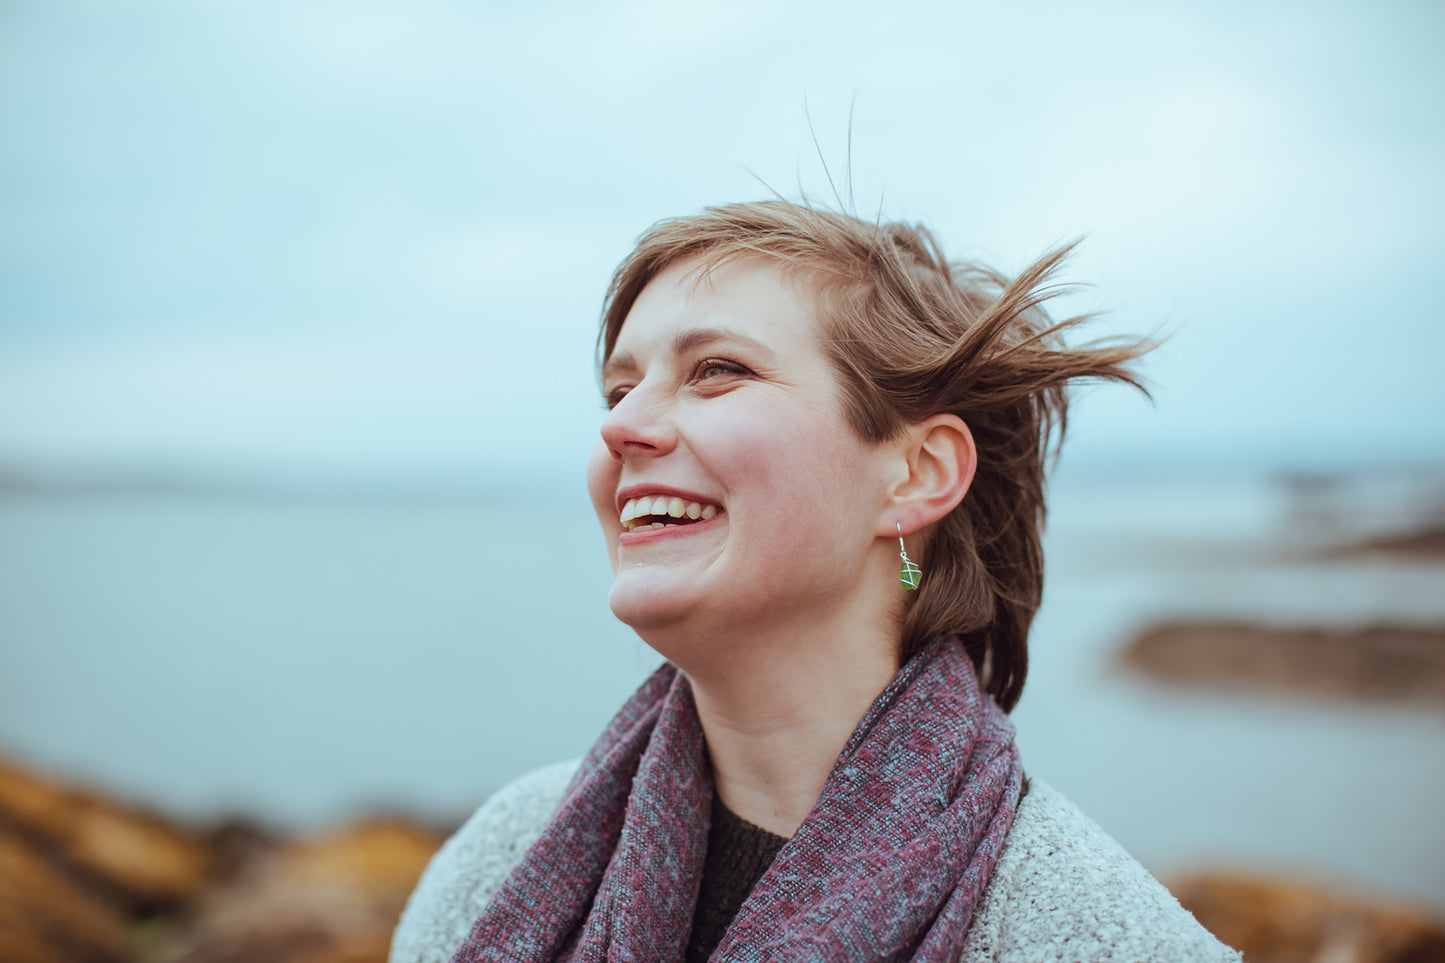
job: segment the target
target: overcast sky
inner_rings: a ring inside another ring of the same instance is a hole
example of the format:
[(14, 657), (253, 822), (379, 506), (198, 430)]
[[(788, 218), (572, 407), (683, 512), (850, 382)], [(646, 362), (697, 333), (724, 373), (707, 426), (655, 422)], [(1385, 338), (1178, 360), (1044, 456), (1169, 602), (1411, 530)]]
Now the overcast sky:
[(1115, 388), (1085, 392), (1068, 458), (1099, 471), (1357, 468), (1445, 457), (1445, 327), (1440, 316), (1445, 290), (1445, 7), (1437, 3), (892, 3), (826, 3), (140, 2), (9, 0), (0, 7), (0, 467), (39, 472), (142, 470), (396, 479), (561, 477), (579, 471), (601, 415), (591, 364), (597, 309), (610, 271), (642, 229), (660, 217), (776, 192), (831, 200), (819, 149), (845, 194), (851, 109), (852, 196), (859, 212), (925, 222), (954, 254), (1016, 270), (1055, 242), (1088, 235), (1067, 276), (1094, 285), (1063, 307), (1109, 310), (1099, 330), (1172, 334), (1146, 367), (1157, 406)]

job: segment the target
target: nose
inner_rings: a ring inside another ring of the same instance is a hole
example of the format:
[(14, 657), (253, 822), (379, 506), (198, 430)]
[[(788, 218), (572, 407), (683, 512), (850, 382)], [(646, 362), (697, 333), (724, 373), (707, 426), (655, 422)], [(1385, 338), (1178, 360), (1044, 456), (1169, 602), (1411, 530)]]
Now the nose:
[(677, 441), (675, 430), (657, 398), (650, 397), (644, 386), (640, 385), (627, 393), (611, 410), (603, 420), (601, 431), (603, 441), (613, 459), (619, 461), (631, 456), (654, 457), (666, 454), (675, 448)]

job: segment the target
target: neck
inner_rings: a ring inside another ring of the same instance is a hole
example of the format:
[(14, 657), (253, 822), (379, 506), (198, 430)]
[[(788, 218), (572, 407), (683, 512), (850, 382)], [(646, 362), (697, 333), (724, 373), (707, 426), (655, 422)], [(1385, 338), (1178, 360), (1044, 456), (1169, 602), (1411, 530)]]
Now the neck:
[(686, 667), (706, 739), (719, 800), (737, 815), (777, 835), (791, 836), (813, 808), (839, 755), (860, 719), (897, 672), (896, 629), (841, 617), (822, 624), (814, 620), (807, 631), (778, 627), (764, 639), (748, 632), (748, 645), (713, 649), (727, 652), (727, 658)]

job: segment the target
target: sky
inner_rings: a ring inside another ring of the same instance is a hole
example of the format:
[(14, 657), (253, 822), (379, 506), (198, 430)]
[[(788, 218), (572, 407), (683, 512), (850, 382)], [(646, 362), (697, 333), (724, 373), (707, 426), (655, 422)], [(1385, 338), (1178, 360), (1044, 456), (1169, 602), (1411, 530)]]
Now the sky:
[(639, 233), (658, 218), (777, 193), (929, 225), (950, 254), (1016, 271), (1056, 243), (1085, 238), (1064, 278), (1087, 285), (1059, 303), (1059, 311), (1104, 310), (1096, 332), (1167, 335), (1144, 367), (1154, 404), (1116, 387), (1081, 391), (1065, 461), (1098, 473), (1354, 470), (1445, 461), (1441, 254), (1445, 254), (1445, 8), (1435, 3), (856, 3), (240, 2), (10, 0), (0, 5), (0, 476), (43, 478), (133, 476), (425, 485), (574, 483), (602, 415), (592, 366), (596, 319), (608, 276)]

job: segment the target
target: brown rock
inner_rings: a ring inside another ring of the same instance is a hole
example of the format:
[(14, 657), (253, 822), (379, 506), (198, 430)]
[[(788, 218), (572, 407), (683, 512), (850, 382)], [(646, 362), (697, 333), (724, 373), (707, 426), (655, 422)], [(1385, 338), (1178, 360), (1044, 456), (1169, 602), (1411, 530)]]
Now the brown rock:
[(76, 871), (114, 889), (125, 901), (140, 908), (170, 905), (196, 895), (215, 867), (210, 848), (199, 837), (171, 821), (50, 779), (0, 759), (0, 821), (42, 843)]
[(71, 792), (57, 783), (43, 778), (36, 773), (0, 757), (0, 819), (6, 820), (22, 830), (45, 839), (53, 839), (64, 835), (66, 826), (74, 819), (74, 803)]
[(1173, 881), (1169, 888), (1184, 906), (1220, 940), (1241, 951), (1247, 963), (1417, 963), (1445, 960), (1445, 925), (1423, 910), (1390, 906), (1378, 900), (1350, 898), (1319, 885), (1301, 881), (1269, 878), (1240, 873), (1213, 872), (1196, 874)]
[(399, 819), (373, 819), (283, 848), (277, 854), (273, 871), (277, 876), (304, 886), (342, 883), (373, 900), (397, 905), (398, 912), (440, 842), (437, 834)]
[(211, 934), (191, 945), (179, 955), (171, 958), (172, 963), (330, 963), (344, 960), (348, 963), (386, 963), (386, 950), (365, 949), (359, 954), (350, 948), (340, 947), (336, 936), (320, 929), (282, 922), (266, 928), (237, 933)]
[(0, 930), (0, 959), (10, 963), (73, 963), (64, 955), (42, 943), (23, 935)]
[(0, 960), (77, 963), (103, 963), (125, 959), (126, 923), (121, 914), (107, 902), (54, 867), (33, 845), (14, 833), (0, 828)]
[(63, 854), (69, 862), (100, 878), (144, 905), (163, 905), (183, 901), (197, 894), (213, 869), (211, 854), (203, 842), (172, 824), (155, 817), (101, 803), (94, 802), (81, 808), (70, 835), (62, 843)]
[(1151, 626), (1138, 634), (1118, 656), (1123, 667), (1167, 684), (1374, 701), (1408, 701), (1445, 708), (1445, 626), (1410, 626), (1382, 624), (1353, 628), (1306, 626), (1274, 626), (1242, 622), (1201, 620), (1168, 622)]
[(1437, 561), (1445, 556), (1445, 527), (1426, 525), (1415, 531), (1373, 538), (1324, 551), (1320, 553), (1325, 558), (1337, 558), (1364, 555), (1372, 555), (1403, 558), (1413, 560)]
[(231, 882), (206, 896), (194, 931), (170, 963), (239, 963), (264, 960), (268, 963), (385, 963), (392, 932), (407, 897), (440, 841), (439, 835), (395, 819), (362, 822), (346, 829), (282, 846), (254, 861)]

